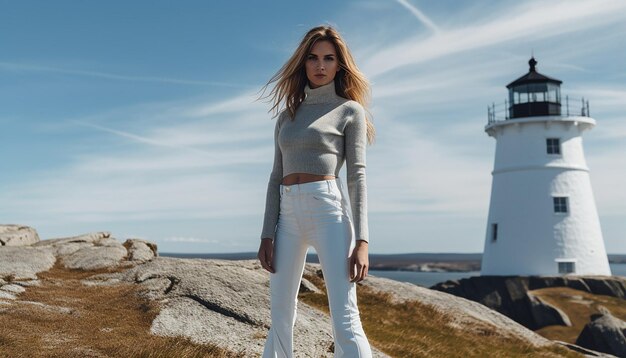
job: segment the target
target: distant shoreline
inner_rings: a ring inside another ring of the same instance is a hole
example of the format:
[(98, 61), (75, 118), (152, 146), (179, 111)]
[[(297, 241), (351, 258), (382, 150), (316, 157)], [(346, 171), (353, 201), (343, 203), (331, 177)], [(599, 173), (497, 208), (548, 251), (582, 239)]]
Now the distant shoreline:
[[(410, 253), (408, 254), (369, 254), (370, 270), (393, 271), (426, 272), (463, 272), (480, 271), (482, 255), (481, 253)], [(170, 253), (164, 252), (159, 254), (164, 257), (213, 259), (236, 260), (257, 259), (257, 252), (225, 253)], [(626, 254), (608, 254), (608, 259), (610, 264), (626, 264)], [(316, 254), (311, 253), (307, 255), (306, 261), (310, 263), (320, 263)]]

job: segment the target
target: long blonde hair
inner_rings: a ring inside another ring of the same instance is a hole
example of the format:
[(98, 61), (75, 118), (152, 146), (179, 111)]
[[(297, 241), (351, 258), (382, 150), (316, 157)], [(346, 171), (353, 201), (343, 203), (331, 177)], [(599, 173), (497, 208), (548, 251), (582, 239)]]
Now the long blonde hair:
[(314, 44), (318, 41), (328, 41), (333, 44), (337, 53), (338, 62), (340, 69), (334, 78), (335, 88), (337, 95), (360, 103), (368, 114), (366, 118), (367, 128), (367, 140), (369, 144), (373, 143), (375, 136), (375, 129), (372, 123), (367, 107), (370, 96), (369, 82), (358, 68), (345, 42), (337, 31), (330, 26), (323, 25), (315, 27), (308, 31), (291, 57), (269, 81), (263, 88), (263, 93), (270, 83), (277, 82), (268, 96), (272, 95), (271, 101), (274, 105), (269, 109), (275, 111), (274, 115), (279, 113), (279, 106), (283, 99), (290, 118), (294, 119), (296, 111), (305, 97), (304, 89), (309, 80), (306, 75), (305, 62)]

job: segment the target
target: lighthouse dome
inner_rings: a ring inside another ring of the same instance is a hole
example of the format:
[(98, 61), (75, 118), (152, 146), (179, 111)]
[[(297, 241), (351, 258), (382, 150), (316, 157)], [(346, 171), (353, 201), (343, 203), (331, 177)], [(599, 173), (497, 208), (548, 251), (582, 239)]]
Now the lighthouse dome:
[(509, 90), (509, 119), (524, 117), (552, 115), (561, 115), (561, 109), (560, 85), (562, 81), (544, 75), (536, 71), (537, 62), (532, 56), (529, 62), (529, 72), (506, 86)]

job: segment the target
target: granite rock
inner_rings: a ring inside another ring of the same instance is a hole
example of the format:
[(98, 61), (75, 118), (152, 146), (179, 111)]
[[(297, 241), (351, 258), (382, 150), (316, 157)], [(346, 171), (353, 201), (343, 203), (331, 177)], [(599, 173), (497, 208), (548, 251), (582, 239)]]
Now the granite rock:
[(396, 303), (402, 303), (407, 301), (414, 300), (433, 307), (442, 312), (452, 319), (450, 326), (455, 329), (471, 330), (475, 328), (479, 329), (477, 323), (490, 325), (496, 327), (499, 333), (508, 337), (515, 337), (525, 340), (530, 344), (537, 347), (552, 346), (553, 342), (541, 336), (506, 316), (481, 304), (474, 301), (443, 292), (426, 288), (408, 283), (400, 282), (384, 278), (370, 276), (364, 281), (363, 285), (371, 287), (377, 291), (390, 293)]
[(146, 240), (133, 238), (134, 239), (128, 239), (124, 242), (123, 246), (127, 248), (129, 256), (128, 260), (132, 261), (136, 261), (143, 262), (149, 261), (158, 256), (157, 246), (156, 244)]
[(555, 307), (548, 307), (546, 303), (538, 301), (534, 296), (530, 295), (528, 291), (551, 287), (566, 287), (600, 295), (608, 295), (619, 298), (626, 298), (626, 278), (615, 276), (475, 276), (459, 280), (451, 280), (433, 285), (431, 289), (449, 293), (457, 296), (462, 297), (478, 302), (507, 316), (519, 323), (532, 330), (536, 330), (551, 324), (558, 324), (567, 325), (568, 320), (563, 312), (557, 311)]
[(34, 244), (39, 241), (39, 237), (35, 229), (27, 226), (19, 225), (0, 225), (0, 246), (25, 246)]
[(626, 322), (614, 317), (608, 310), (604, 309), (602, 313), (595, 314), (591, 316), (591, 322), (586, 324), (576, 341), (577, 345), (593, 350), (615, 355), (616, 356), (626, 358)]
[(527, 292), (530, 304), (530, 309), (533, 319), (538, 327), (544, 327), (552, 325), (573, 326), (568, 316), (559, 308), (551, 305), (540, 298), (529, 292)]
[[(257, 356), (261, 354), (271, 322), (270, 314), (269, 275), (256, 260), (233, 261), (208, 259), (184, 259), (164, 257), (158, 257), (153, 260), (121, 272), (95, 275), (82, 281), (86, 284), (105, 284), (109, 281), (116, 282), (132, 282), (139, 285), (141, 295), (149, 299), (157, 301), (161, 304), (161, 311), (152, 323), (151, 330), (153, 334), (169, 336), (183, 335), (198, 343), (211, 343), (234, 352), (241, 352), (246, 356)], [(294, 352), (296, 356), (332, 357), (331, 348), (333, 344), (332, 331), (329, 317), (324, 313), (302, 302), (298, 302), (297, 320), (294, 329)], [(383, 353), (374, 349), (374, 356), (385, 357)]]
[(48, 247), (18, 246), (2, 246), (0, 249), (0, 278), (7, 282), (30, 280), (35, 280), (38, 278), (36, 273), (49, 270), (54, 265), (56, 258), (54, 254), (54, 250)]

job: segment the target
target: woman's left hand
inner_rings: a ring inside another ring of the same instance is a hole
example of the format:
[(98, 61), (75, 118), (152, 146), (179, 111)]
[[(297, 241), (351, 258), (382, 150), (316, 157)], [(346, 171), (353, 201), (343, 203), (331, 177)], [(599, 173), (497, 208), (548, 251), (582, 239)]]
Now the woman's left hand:
[(368, 272), (369, 263), (368, 252), (368, 242), (361, 240), (357, 240), (356, 245), (349, 258), (350, 276), (350, 282), (360, 282), (367, 276)]

